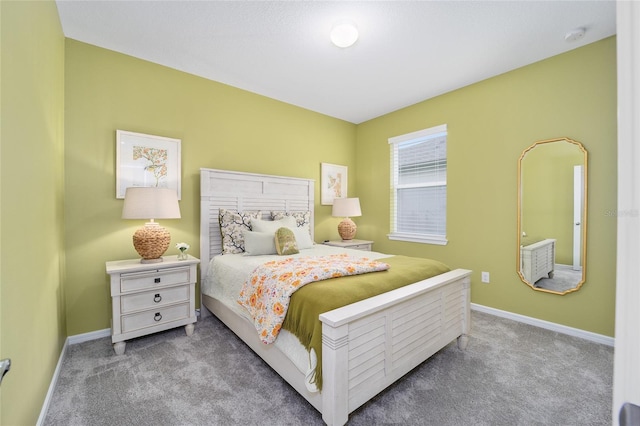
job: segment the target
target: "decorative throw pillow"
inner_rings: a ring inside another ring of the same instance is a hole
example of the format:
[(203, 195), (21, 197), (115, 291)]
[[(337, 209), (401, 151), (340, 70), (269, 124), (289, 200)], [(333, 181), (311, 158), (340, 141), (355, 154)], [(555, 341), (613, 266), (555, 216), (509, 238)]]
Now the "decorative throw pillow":
[(245, 249), (243, 231), (246, 230), (251, 230), (251, 220), (261, 217), (262, 211), (253, 211), (241, 212), (233, 210), (219, 209), (219, 219), (222, 242), (222, 254), (242, 253)]
[(298, 227), (302, 227), (306, 224), (310, 224), (311, 211), (294, 211), (290, 212), (282, 211), (271, 211), (270, 215), (273, 221), (284, 219), (282, 218), (289, 216), (296, 218), (296, 223)]
[(292, 230), (296, 228), (296, 222), (295, 218), (291, 217), (284, 217), (283, 219), (271, 221), (267, 220), (261, 220), (258, 218), (251, 220), (251, 228), (253, 231), (270, 233), (273, 235), (278, 229), (282, 227), (286, 227), (292, 229)]
[(267, 233), (250, 231), (244, 230), (243, 233), (245, 248), (245, 255), (249, 256), (264, 255), (270, 255), (277, 254), (275, 243), (274, 233)]
[(294, 231), (299, 249), (303, 249), (312, 248), (314, 244), (311, 235), (310, 225), (311, 211), (295, 211), (291, 212), (281, 211), (271, 211), (270, 214), (274, 222), (294, 217), (296, 226), (292, 230)]
[(300, 253), (297, 246), (295, 236), (292, 230), (286, 227), (282, 227), (277, 230), (275, 234), (275, 244), (278, 255), (290, 255)]

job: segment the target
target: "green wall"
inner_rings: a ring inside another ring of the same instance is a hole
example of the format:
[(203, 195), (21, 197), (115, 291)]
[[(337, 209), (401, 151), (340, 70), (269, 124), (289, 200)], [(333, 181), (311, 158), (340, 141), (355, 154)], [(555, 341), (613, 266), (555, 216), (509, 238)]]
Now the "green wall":
[[(356, 148), (357, 155), (355, 176), (363, 213), (357, 222), (359, 237), (374, 240), (377, 251), (442, 259), (451, 266), (473, 269), (471, 302), (609, 336), (614, 336), (614, 319), (616, 248), (616, 220), (610, 212), (616, 210), (617, 142), (616, 125), (616, 43), (612, 37), (446, 94), (358, 125)], [(582, 142), (589, 154), (587, 279), (580, 291), (561, 296), (534, 291), (521, 282), (516, 272), (517, 246), (517, 163), (521, 153), (534, 142), (558, 137), (566, 137)], [(439, 246), (391, 241), (385, 237), (389, 231), (389, 155), (388, 138), (442, 124), (448, 124), (448, 201), (447, 226), (448, 246)], [(483, 284), (480, 280), (480, 271), (490, 271), (491, 283)]]
[(36, 423), (67, 333), (64, 303), (63, 189), (64, 40), (55, 2), (19, 2), (1, 1), (0, 5), (1, 21), (1, 83), (0, 178), (0, 358), (11, 357), (13, 366), (2, 382), (0, 398), (0, 425), (27, 425)]
[[(337, 221), (331, 217), (331, 206), (321, 206), (319, 190), (320, 162), (346, 165), (354, 170), (356, 125), (225, 85), (90, 45), (67, 39), (65, 62), (65, 133), (65, 228), (67, 268), (65, 291), (67, 304), (68, 334), (72, 335), (110, 327), (111, 307), (105, 261), (138, 257), (131, 243), (133, 232), (145, 222), (121, 220), (122, 200), (115, 199), (115, 133), (117, 129), (182, 139), (182, 180), (181, 219), (161, 222), (173, 234), (169, 253), (176, 253), (175, 243), (184, 241), (192, 245), (191, 254), (199, 256), (199, 168), (205, 167), (292, 176), (316, 179), (316, 240), (337, 238)], [(351, 179), (349, 191), (355, 191), (355, 180)]]

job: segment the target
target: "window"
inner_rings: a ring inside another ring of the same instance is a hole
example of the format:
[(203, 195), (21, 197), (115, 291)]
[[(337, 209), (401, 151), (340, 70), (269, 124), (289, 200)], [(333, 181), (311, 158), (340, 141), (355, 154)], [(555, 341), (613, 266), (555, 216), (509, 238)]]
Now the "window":
[(446, 177), (447, 161), (446, 151), (447, 137), (447, 129), (446, 124), (431, 128), (395, 137), (389, 139), (391, 154), (391, 195), (390, 199), (391, 219), (391, 233), (388, 235), (389, 239), (446, 245), (446, 199), (447, 181)]

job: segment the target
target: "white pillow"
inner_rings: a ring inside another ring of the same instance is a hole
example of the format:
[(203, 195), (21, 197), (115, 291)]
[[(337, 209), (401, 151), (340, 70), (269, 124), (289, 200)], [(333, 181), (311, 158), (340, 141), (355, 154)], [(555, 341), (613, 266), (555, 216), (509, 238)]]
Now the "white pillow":
[(251, 221), (251, 227), (254, 232), (271, 233), (275, 238), (275, 233), (279, 228), (284, 227), (291, 229), (294, 233), (295, 238), (297, 243), (298, 249), (302, 249), (311, 248), (313, 245), (310, 235), (309, 223), (301, 227), (297, 226), (296, 218), (292, 216), (287, 216), (279, 220), (268, 221), (252, 218)]
[(245, 255), (251, 256), (277, 254), (274, 234), (270, 233), (259, 232), (244, 230), (243, 232), (245, 251)]
[(298, 249), (303, 249), (312, 248), (314, 244), (313, 240), (311, 239), (310, 232), (310, 227), (308, 223), (302, 226), (298, 226), (292, 229), (294, 233), (298, 247)]
[(275, 238), (275, 233), (279, 228), (284, 227), (294, 230), (297, 226), (295, 217), (288, 216), (280, 220), (276, 220), (272, 221), (251, 218), (251, 229), (256, 232), (263, 232), (272, 234)]

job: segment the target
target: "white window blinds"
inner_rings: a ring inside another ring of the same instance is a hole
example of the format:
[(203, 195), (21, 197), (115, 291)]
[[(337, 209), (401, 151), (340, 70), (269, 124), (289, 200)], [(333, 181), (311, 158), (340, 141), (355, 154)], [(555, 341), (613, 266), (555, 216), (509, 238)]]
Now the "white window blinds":
[(391, 154), (391, 195), (390, 199), (391, 221), (391, 230), (390, 239), (441, 244), (446, 244), (446, 190), (447, 180), (446, 176), (447, 162), (446, 148), (447, 142), (447, 125), (442, 125), (389, 139)]

